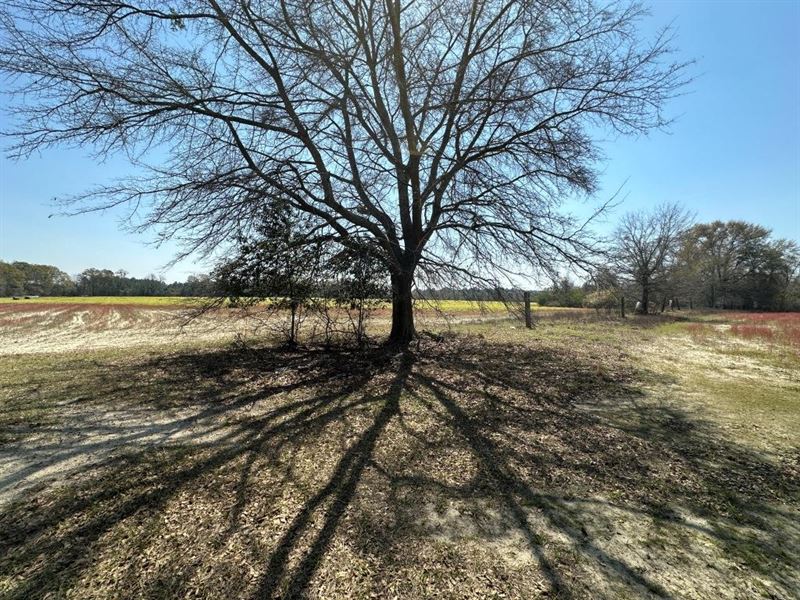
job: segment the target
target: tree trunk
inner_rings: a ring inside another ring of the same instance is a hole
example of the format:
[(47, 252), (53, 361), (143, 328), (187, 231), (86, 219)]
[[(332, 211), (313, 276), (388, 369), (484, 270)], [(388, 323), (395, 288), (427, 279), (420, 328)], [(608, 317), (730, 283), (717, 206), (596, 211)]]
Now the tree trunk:
[(290, 307), (291, 311), (291, 321), (290, 326), (289, 345), (291, 346), (296, 346), (297, 330), (297, 318), (298, 303), (295, 301), (291, 301)]
[(392, 293), (392, 327), (388, 343), (394, 345), (407, 345), (413, 338), (415, 334), (414, 324), (412, 290), (413, 276), (413, 271), (404, 271), (397, 273), (393, 273), (391, 277)]
[(649, 285), (643, 285), (641, 302), (642, 304), (642, 310), (643, 314), (649, 314)]

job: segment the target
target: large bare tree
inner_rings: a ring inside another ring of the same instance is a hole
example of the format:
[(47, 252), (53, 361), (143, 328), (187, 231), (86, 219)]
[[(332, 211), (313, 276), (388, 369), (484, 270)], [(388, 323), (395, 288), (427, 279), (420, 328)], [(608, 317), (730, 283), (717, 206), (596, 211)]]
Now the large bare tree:
[(490, 278), (536, 269), (553, 272), (559, 260), (582, 261), (591, 250), (583, 225), (558, 210), (567, 195), (594, 191), (594, 164), (599, 155), (591, 137), (601, 124), (623, 134), (664, 126), (663, 105), (684, 82), (685, 65), (671, 61), (668, 31), (646, 43), (635, 30), (644, 10), (636, 4), (618, 3), (599, 6), (589, 0), (177, 0), (11, 0), (2, 2), (0, 66), (15, 97), (12, 108), (17, 119), (12, 155), (19, 156), (58, 144), (88, 145), (100, 155), (123, 151), (140, 160), (150, 150), (166, 159), (125, 181), (86, 193), (91, 207), (132, 203), (162, 237), (179, 236), (186, 252), (214, 250), (248, 228), (267, 198), (279, 197), (313, 218), (308, 240), (324, 238), (344, 244), (378, 244), (393, 286), (392, 342), (404, 343), (413, 336), (412, 289), (415, 276), (449, 274)]
[(668, 203), (656, 207), (649, 211), (630, 212), (624, 215), (616, 231), (613, 254), (618, 272), (638, 287), (641, 293), (640, 300), (643, 312), (648, 313), (652, 292), (664, 284), (672, 268), (681, 249), (682, 238), (691, 224), (692, 217), (686, 210), (676, 203)]

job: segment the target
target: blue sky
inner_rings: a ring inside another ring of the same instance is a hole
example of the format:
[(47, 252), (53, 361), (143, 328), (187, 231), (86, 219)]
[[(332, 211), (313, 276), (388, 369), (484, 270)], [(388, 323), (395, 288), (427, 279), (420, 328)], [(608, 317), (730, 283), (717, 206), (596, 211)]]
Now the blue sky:
[[(678, 118), (667, 133), (655, 132), (646, 137), (603, 140), (602, 146), (606, 154), (598, 199), (606, 198), (622, 186), (625, 200), (600, 228), (610, 229), (620, 213), (677, 200), (695, 213), (699, 221), (741, 219), (759, 223), (773, 229), (776, 236), (800, 240), (800, 0), (745, 2), (652, 1), (652, 16), (643, 25), (645, 33), (672, 22), (677, 30), (678, 58), (695, 58), (695, 79), (684, 96), (670, 103), (668, 113)], [(169, 280), (205, 270), (203, 265), (185, 261), (170, 269), (163, 269), (175, 253), (175, 246), (152, 247), (147, 237), (128, 234), (119, 230), (120, 213), (47, 218), (54, 210), (52, 198), (77, 193), (127, 172), (125, 160), (117, 157), (101, 165), (80, 150), (59, 148), (19, 163), (0, 157), (0, 259), (55, 264), (72, 275), (90, 266), (127, 270), (131, 275), (162, 274)], [(8, 120), (0, 114), (0, 129), (6, 128)], [(581, 213), (586, 209), (577, 204), (569, 208)]]

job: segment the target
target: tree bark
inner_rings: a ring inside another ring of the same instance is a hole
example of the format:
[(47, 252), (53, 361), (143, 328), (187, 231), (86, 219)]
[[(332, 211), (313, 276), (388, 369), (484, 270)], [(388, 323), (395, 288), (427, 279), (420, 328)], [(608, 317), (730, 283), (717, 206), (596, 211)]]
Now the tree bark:
[(407, 345), (413, 338), (415, 334), (414, 324), (412, 291), (413, 271), (403, 271), (391, 274), (392, 293), (392, 326), (388, 343), (394, 345)]
[(642, 308), (643, 314), (649, 314), (649, 286), (645, 284), (643, 286), (641, 304), (642, 302)]
[(291, 301), (290, 307), (291, 311), (291, 321), (290, 325), (289, 346), (295, 346), (297, 341), (297, 312), (299, 303), (295, 301)]

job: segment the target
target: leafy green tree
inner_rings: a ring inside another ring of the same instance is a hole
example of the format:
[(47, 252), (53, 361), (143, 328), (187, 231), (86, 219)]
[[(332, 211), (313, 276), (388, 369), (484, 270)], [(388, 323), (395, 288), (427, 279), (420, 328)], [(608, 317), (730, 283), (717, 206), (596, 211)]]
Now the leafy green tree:
[(0, 295), (72, 295), (75, 291), (75, 284), (69, 276), (54, 266), (30, 263), (19, 261), (11, 263), (0, 262)]
[(758, 308), (770, 310), (781, 310), (789, 304), (789, 292), (796, 272), (798, 260), (798, 248), (796, 243), (788, 240), (772, 240), (770, 230), (759, 225), (741, 221), (715, 222), (696, 225), (686, 232), (680, 254), (680, 275), (694, 297), (701, 299), (707, 306), (719, 308)]
[(6, 296), (21, 295), (25, 294), (25, 273), (15, 264), (0, 262), (0, 295)]

